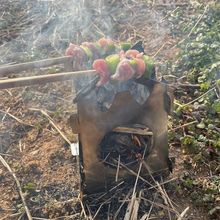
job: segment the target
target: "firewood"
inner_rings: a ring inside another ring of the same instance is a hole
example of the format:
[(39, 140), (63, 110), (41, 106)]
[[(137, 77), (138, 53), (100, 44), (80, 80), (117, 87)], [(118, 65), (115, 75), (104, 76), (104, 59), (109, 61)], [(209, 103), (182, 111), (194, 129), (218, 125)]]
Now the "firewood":
[(125, 133), (136, 134), (143, 135), (147, 135), (151, 136), (154, 134), (147, 128), (144, 129), (138, 128), (122, 127), (118, 127), (114, 129), (113, 130), (113, 131), (118, 132)]

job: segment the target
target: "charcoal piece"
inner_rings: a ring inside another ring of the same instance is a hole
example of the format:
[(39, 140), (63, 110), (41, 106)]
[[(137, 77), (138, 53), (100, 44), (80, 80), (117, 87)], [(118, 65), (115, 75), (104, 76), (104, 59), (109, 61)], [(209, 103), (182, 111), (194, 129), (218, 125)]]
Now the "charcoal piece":
[(139, 41), (135, 43), (131, 48), (131, 49), (139, 51), (140, 53), (144, 53), (145, 52), (144, 49), (143, 45), (143, 41)]

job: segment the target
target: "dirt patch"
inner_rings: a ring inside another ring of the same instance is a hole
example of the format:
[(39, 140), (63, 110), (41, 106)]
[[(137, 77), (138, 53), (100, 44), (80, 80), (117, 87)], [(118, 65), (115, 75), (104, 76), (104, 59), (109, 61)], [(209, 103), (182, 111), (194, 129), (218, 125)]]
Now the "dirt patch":
[[(72, 135), (70, 130), (67, 126), (66, 120), (71, 112), (67, 112), (66, 103), (62, 98), (68, 98), (71, 93), (71, 83), (66, 83), (65, 91), (60, 84), (60, 89), (55, 90), (58, 85), (54, 85), (53, 96), (49, 91), (49, 87), (44, 86), (32, 88), (31, 92), (31, 99), (27, 100), (27, 95), (30, 95), (29, 90), (14, 89), (9, 92), (5, 91), (1, 91), (1, 109), (5, 109), (7, 112), (1, 112), (2, 120), (1, 141), (1, 151), (6, 160), (9, 164), (19, 180), (27, 197), (28, 204), (33, 208), (33, 215), (44, 217), (51, 217), (64, 215), (74, 213), (72, 209), (68, 211), (64, 208), (66, 204), (62, 205), (62, 201), (77, 198), (79, 190), (79, 185), (78, 170), (75, 159), (71, 155), (71, 151), (65, 142), (52, 127), (47, 119), (38, 112), (29, 110), (30, 107), (42, 107), (42, 102), (46, 107), (50, 106), (56, 109), (52, 114), (53, 118), (63, 131), (70, 134), (69, 139), (73, 142), (75, 137)], [(20, 212), (21, 202), (14, 180), (1, 164), (1, 185), (0, 190), (1, 196), (1, 215), (4, 219), (8, 219), (11, 213)], [(53, 203), (58, 201), (60, 202), (55, 211), (50, 211)], [(9, 115), (7, 113), (11, 114), (24, 123), (20, 123)], [(69, 101), (68, 104), (72, 111), (75, 108)]]

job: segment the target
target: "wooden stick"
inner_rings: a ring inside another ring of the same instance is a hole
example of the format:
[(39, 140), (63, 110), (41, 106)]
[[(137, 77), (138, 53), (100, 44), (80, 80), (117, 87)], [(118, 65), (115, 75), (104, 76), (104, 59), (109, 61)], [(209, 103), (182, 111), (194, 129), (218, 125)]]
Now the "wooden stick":
[(186, 213), (188, 212), (189, 208), (188, 206), (180, 215), (177, 220), (183, 220)]
[(16, 117), (10, 113), (2, 110), (0, 108), (0, 112), (5, 114), (16, 120), (18, 122), (22, 124), (27, 126), (34, 127), (34, 125), (23, 122), (22, 120)]
[[(18, 87), (27, 86), (38, 84), (50, 83), (51, 82), (63, 81), (72, 79), (72, 78), (80, 76), (84, 74), (94, 74), (94, 76), (97, 76), (95, 70), (83, 70), (85, 71), (80, 71), (68, 72), (52, 74), (35, 76), (26, 77), (22, 77), (10, 79), (4, 79), (0, 80), (0, 89), (6, 89)], [(92, 85), (90, 85), (89, 84), (87, 89), (83, 88), (77, 96), (74, 101), (77, 102), (80, 97), (84, 95), (84, 93), (88, 93), (94, 86), (93, 84), (97, 82), (97, 77), (96, 77), (91, 81)], [(173, 86), (187, 88), (200, 88), (200, 86), (196, 84), (195, 85), (191, 84), (182, 84), (178, 83), (176, 84), (170, 84), (170, 86)], [(89, 85), (91, 88), (89, 91)], [(0, 66), (0, 71), (1, 71), (1, 67)], [(1, 72), (0, 73), (1, 76)]]
[[(120, 162), (120, 166), (121, 166), (128, 171), (128, 172), (137, 177), (137, 173), (131, 169), (130, 170), (127, 166)], [(144, 182), (151, 186), (152, 187), (154, 187), (152, 184), (142, 177), (140, 175), (139, 178), (140, 179)], [(116, 160), (114, 160), (114, 162), (119, 162)]]
[(149, 132), (149, 128), (141, 129), (142, 128), (138, 128), (122, 127), (117, 127), (113, 129), (114, 132), (127, 133), (136, 134), (143, 135), (147, 135), (152, 136), (153, 134), (150, 130)]
[(191, 89), (191, 88), (195, 89), (199, 89), (202, 87), (198, 84), (196, 84), (184, 83), (186, 84), (182, 83), (177, 83), (173, 85), (176, 85), (176, 87), (186, 88), (187, 90), (187, 88)]
[(155, 205), (156, 206), (157, 206), (166, 210), (168, 210), (176, 214), (177, 214), (176, 211), (166, 205), (161, 204), (163, 203), (158, 203), (154, 202), (154, 203), (150, 200), (146, 198), (142, 197), (141, 198), (141, 199)]
[(53, 120), (44, 110), (35, 108), (29, 108), (29, 110), (34, 111), (42, 112), (40, 113), (43, 114), (48, 119), (51, 124), (57, 131), (67, 143), (71, 146), (71, 142), (70, 141), (57, 125), (55, 124)]
[(84, 70), (86, 71), (81, 71), (69, 72), (53, 74), (44, 75), (36, 76), (24, 77), (9, 79), (4, 80), (0, 80), (0, 89), (5, 89), (18, 87), (34, 85), (38, 84), (42, 84), (52, 82), (62, 81), (69, 80), (73, 78), (81, 76), (87, 74), (94, 74), (95, 76), (96, 71), (94, 70)]
[(0, 156), (0, 160), (2, 163), (7, 169), (13, 177), (17, 185), (19, 191), (20, 197), (21, 197), (24, 208), (27, 215), (28, 220), (32, 220), (32, 216), (31, 215), (30, 210), (29, 210), (25, 200), (25, 198), (23, 194), (21, 185), (17, 178), (15, 174), (12, 170), (11, 168), (1, 155)]
[(181, 128), (183, 128), (193, 124), (198, 123), (198, 122), (199, 121), (195, 120), (194, 121), (181, 125), (172, 129), (168, 129), (168, 131), (175, 131)]
[(213, 87), (203, 94), (195, 99), (187, 103), (182, 105), (182, 107), (188, 106), (189, 105), (195, 102), (201, 98), (205, 96), (210, 92), (214, 90), (215, 90), (215, 86)]
[(63, 64), (67, 62), (71, 62), (72, 58), (73, 57), (65, 56), (64, 57), (60, 57), (47, 59), (30, 62), (17, 64), (12, 65), (8, 65), (0, 66), (0, 76), (6, 76), (11, 73), (18, 74), (19, 72), (35, 68), (47, 67), (52, 65)]

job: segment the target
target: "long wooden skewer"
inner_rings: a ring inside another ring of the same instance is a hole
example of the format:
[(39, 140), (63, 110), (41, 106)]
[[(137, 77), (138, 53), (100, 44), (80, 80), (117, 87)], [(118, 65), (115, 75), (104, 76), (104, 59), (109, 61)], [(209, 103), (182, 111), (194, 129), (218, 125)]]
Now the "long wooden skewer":
[(18, 87), (34, 85), (60, 81), (70, 80), (87, 74), (96, 76), (96, 71), (94, 70), (84, 70), (86, 71), (82, 71), (68, 72), (60, 73), (44, 75), (34, 76), (26, 77), (22, 77), (10, 79), (0, 80), (0, 89), (5, 89)]
[(8, 65), (0, 66), (0, 76), (2, 77), (6, 76), (11, 73), (17, 74), (22, 71), (29, 70), (35, 68), (39, 68), (46, 67), (59, 64), (64, 64), (70, 62), (71, 62), (72, 58), (73, 57), (65, 56), (64, 57), (60, 57), (47, 59), (30, 62), (17, 64), (12, 65)]

